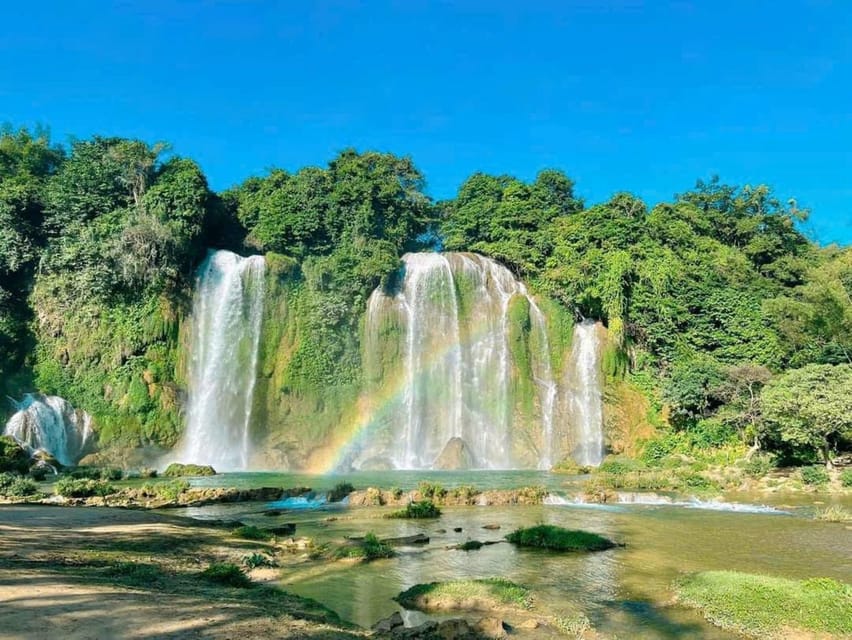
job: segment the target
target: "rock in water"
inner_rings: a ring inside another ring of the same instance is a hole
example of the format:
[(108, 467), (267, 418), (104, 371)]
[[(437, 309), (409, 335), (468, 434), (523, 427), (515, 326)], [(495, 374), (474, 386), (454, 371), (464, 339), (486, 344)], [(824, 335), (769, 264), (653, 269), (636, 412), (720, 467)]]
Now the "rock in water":
[(433, 469), (446, 470), (456, 470), (473, 468), (475, 466), (473, 456), (469, 448), (462, 438), (458, 437), (454, 437), (449, 440), (440, 454), (433, 464)]

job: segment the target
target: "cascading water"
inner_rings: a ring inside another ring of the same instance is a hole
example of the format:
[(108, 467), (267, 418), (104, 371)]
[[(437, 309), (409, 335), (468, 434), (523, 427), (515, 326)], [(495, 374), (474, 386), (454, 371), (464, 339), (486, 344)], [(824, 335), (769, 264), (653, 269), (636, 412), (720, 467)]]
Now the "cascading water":
[(578, 464), (586, 466), (595, 466), (601, 463), (604, 453), (602, 384), (599, 360), (600, 343), (597, 324), (588, 320), (575, 326), (568, 372), (574, 377), (571, 386), (571, 413), (575, 430), (573, 458)]
[(21, 401), (13, 403), (17, 412), (8, 420), (4, 433), (12, 437), (30, 451), (44, 450), (53, 456), (64, 466), (74, 465), (85, 452), (92, 439), (91, 418), (87, 413), (75, 410), (71, 404), (61, 397), (35, 394), (26, 394)]
[(265, 261), (262, 256), (241, 257), (228, 251), (216, 251), (210, 253), (199, 270), (192, 313), (192, 334), (190, 346), (189, 389), (186, 429), (183, 445), (178, 457), (181, 461), (211, 465), (218, 470), (240, 470), (248, 468), (250, 452), (249, 434), (257, 369), (264, 294)]
[(510, 304), (515, 297), (525, 298), (530, 310), (530, 331), (536, 335), (537, 350), (530, 354), (536, 392), (541, 411), (542, 450), (540, 464), (549, 466), (556, 388), (553, 377), (544, 317), (524, 287), (507, 269), (492, 260), (473, 254), (451, 253), (417, 253), (404, 255), (405, 274), (399, 290), (393, 295), (377, 289), (368, 303), (367, 324), (367, 352), (381, 350), (380, 341), (393, 334), (400, 343), (401, 393), (383, 420), (390, 435), (385, 444), (370, 452), (399, 469), (469, 466), (481, 468), (509, 468), (515, 465), (510, 438), (514, 405), (512, 394), (514, 367), (509, 343), (510, 327)]

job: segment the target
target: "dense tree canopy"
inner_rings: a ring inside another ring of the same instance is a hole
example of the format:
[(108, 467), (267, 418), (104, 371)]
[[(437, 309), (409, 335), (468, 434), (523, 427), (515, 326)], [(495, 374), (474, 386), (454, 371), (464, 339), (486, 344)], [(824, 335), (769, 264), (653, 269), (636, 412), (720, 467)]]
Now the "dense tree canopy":
[(211, 192), (201, 169), (191, 160), (171, 155), (165, 145), (98, 136), (62, 147), (52, 144), (46, 131), (0, 130), (0, 373), (10, 394), (34, 387), (65, 395), (115, 424), (117, 437), (124, 437), (126, 421), (136, 421), (130, 437), (161, 444), (176, 438), (180, 370), (177, 329), (185, 313), (193, 274), (209, 246), (280, 255), (273, 263), (289, 276), (301, 329), (282, 387), (296, 390), (355, 383), (359, 375), (358, 328), (369, 292), (381, 283), (392, 287), (403, 252), (431, 247), (483, 253), (504, 263), (526, 280), (531, 290), (555, 301), (577, 318), (602, 319), (631, 374), (655, 381), (649, 390), (670, 407), (673, 428), (689, 431), (711, 421), (748, 443), (838, 448), (850, 436), (842, 420), (803, 413), (810, 399), (849, 383), (844, 365), (852, 364), (852, 249), (819, 248), (798, 230), (807, 215), (794, 201), (783, 202), (765, 185), (735, 187), (712, 179), (651, 208), (631, 194), (621, 193), (590, 207), (575, 195), (573, 181), (559, 170), (544, 170), (533, 181), (476, 173), (462, 184), (456, 197), (435, 206), (425, 192), (425, 179), (409, 157), (345, 149), (324, 167), (307, 167), (291, 173), (277, 168), (218, 195)]

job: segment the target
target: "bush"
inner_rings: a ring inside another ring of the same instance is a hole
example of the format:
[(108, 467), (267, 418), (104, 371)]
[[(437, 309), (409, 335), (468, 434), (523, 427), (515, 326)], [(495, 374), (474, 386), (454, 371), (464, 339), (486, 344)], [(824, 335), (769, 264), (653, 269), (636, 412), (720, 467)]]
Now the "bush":
[(123, 470), (118, 468), (102, 468), (100, 471), (100, 479), (110, 481), (115, 481), (123, 479), (124, 474)]
[(425, 482), (419, 482), (418, 489), (421, 495), (425, 499), (439, 499), (447, 495), (447, 490), (442, 485)]
[(391, 494), (395, 500), (399, 500), (402, 496), (404, 492), (403, 491), (402, 489), (397, 487), (393, 487), (390, 491)]
[(44, 465), (37, 465), (30, 468), (29, 472), (29, 476), (35, 481), (44, 481), (48, 475), (52, 473), (52, 470), (48, 467)]
[(430, 500), (424, 500), (410, 503), (404, 509), (396, 511), (386, 515), (387, 518), (415, 519), (438, 518), (441, 514), (441, 510)]
[(28, 452), (16, 441), (10, 436), (0, 436), (0, 472), (10, 472), (22, 474), (27, 473), (31, 463), (31, 458)]
[(169, 482), (152, 485), (146, 485), (146, 487), (152, 487), (155, 495), (167, 501), (177, 501), (181, 495), (190, 488), (189, 482), (185, 480), (174, 480)]
[(59, 479), (55, 484), (54, 489), (57, 494), (67, 498), (82, 498), (94, 496), (106, 496), (115, 492), (115, 488), (105, 481), (101, 480), (85, 479), (79, 479), (65, 476)]
[(811, 466), (809, 467), (802, 467), (800, 470), (801, 479), (804, 484), (811, 485), (826, 485), (829, 481), (829, 476), (826, 469), (821, 466)]
[(216, 472), (212, 466), (191, 464), (171, 463), (163, 473), (163, 476), (168, 477), (201, 476), (209, 476), (216, 475)]
[(327, 497), (328, 502), (338, 502), (342, 500), (355, 490), (355, 488), (351, 483), (345, 482), (337, 484), (332, 490), (328, 492)]
[(633, 471), (642, 470), (643, 464), (639, 461), (628, 458), (610, 457), (602, 462), (596, 470), (601, 473), (608, 473), (616, 475), (623, 475)]
[(37, 494), (38, 489), (36, 483), (29, 477), (4, 472), (0, 474), (0, 494), (10, 497), (24, 497)]
[(753, 478), (761, 478), (768, 474), (774, 467), (774, 457), (767, 454), (755, 455), (744, 464), (744, 472), (749, 476)]
[(852, 469), (846, 469), (841, 472), (840, 477), (840, 482), (843, 487), (852, 487)]
[(260, 553), (254, 553), (243, 557), (242, 562), (249, 570), (259, 567), (276, 567), (277, 563), (272, 558)]
[(272, 539), (273, 535), (271, 532), (252, 525), (244, 525), (237, 528), (233, 531), (233, 535), (240, 538), (248, 540), (267, 541)]
[(226, 586), (241, 588), (248, 588), (252, 586), (252, 582), (242, 569), (237, 565), (230, 563), (215, 563), (208, 566), (205, 570), (200, 573), (200, 576), (207, 581)]
[(370, 560), (382, 558), (389, 558), (395, 555), (393, 548), (388, 544), (380, 541), (375, 534), (370, 532), (366, 534), (363, 545), (366, 560)]
[(67, 472), (70, 477), (76, 479), (91, 479), (93, 480), (106, 479), (102, 477), (102, 469), (97, 467), (85, 466), (80, 466), (69, 470)]
[(580, 530), (570, 530), (555, 526), (542, 524), (527, 528), (520, 528), (506, 536), (507, 541), (522, 547), (540, 548), (557, 551), (597, 551), (609, 549), (616, 546), (614, 542), (597, 534)]
[(459, 500), (467, 503), (471, 502), (475, 497), (481, 493), (481, 492), (472, 486), (466, 485), (462, 485), (451, 490), (450, 495)]

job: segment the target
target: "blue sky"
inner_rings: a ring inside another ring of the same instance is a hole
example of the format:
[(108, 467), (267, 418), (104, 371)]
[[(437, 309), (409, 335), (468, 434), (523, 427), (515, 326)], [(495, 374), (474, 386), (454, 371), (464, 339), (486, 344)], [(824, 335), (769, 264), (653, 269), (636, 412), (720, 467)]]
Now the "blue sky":
[(198, 159), (216, 190), (277, 165), (289, 169), (324, 163), (345, 146), (410, 154), (426, 176), (432, 196), (446, 198), (473, 171), (508, 173), (529, 179), (542, 167), (560, 167), (577, 181), (578, 192), (594, 203), (619, 190), (631, 191), (654, 204), (716, 173), (731, 184), (766, 183), (814, 212), (808, 229), (822, 241), (852, 242), (852, 6), (847, 0), (703, 1), (626, 0), (325, 2), (66, 0), (6, 3), (0, 23), (0, 122), (49, 124), (56, 139), (100, 133), (170, 141), (177, 153)]

